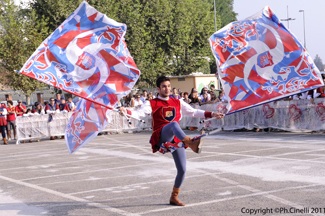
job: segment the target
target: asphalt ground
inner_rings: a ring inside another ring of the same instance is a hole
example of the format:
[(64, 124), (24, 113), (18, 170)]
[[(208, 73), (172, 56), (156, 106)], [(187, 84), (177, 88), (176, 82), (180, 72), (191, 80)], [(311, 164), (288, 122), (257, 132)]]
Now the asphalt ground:
[[(148, 143), (150, 132), (145, 131), (140, 133), (99, 136), (74, 154), (69, 154), (64, 140), (45, 140), (17, 145), (12, 141), (7, 145), (0, 145), (0, 215), (150, 215), (298, 215), (323, 215), (325, 211), (324, 193), (325, 189), (325, 134), (273, 132), (220, 132), (205, 138), (202, 153), (198, 155), (187, 148), (187, 172), (179, 197), (187, 206), (181, 207), (168, 205), (176, 171), (171, 154), (153, 154)], [(185, 131), (191, 136), (198, 135), (198, 132)]]

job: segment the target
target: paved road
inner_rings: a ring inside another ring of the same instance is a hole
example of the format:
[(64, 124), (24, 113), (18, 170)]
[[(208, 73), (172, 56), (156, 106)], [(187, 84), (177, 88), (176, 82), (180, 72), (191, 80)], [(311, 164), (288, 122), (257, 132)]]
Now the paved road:
[[(187, 175), (181, 190), (180, 199), (187, 204), (184, 208), (167, 205), (176, 172), (171, 155), (152, 154), (148, 142), (150, 132), (142, 132), (135, 134), (113, 135), (100, 136), (74, 154), (69, 155), (63, 140), (46, 140), (18, 145), (0, 145), (0, 215), (144, 215), (250, 215), (249, 211), (256, 215), (311, 215), (323, 215), (310, 212), (325, 212), (324, 196), (325, 188), (325, 134), (242, 132), (222, 132), (205, 138), (204, 148), (200, 156), (187, 149)], [(295, 214), (285, 213), (285, 210), (296, 212)], [(187, 131), (193, 137), (195, 133)]]

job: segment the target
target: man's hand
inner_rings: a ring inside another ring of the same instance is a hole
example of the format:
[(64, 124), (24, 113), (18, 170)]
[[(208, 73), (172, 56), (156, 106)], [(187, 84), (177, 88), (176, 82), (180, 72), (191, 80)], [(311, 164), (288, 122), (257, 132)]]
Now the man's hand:
[(215, 117), (216, 119), (220, 119), (224, 118), (225, 115), (222, 113), (218, 113), (212, 112), (212, 117)]
[(120, 107), (119, 110), (120, 112), (119, 113), (122, 117), (123, 115), (124, 112), (126, 115), (127, 112), (125, 108), (124, 107)]

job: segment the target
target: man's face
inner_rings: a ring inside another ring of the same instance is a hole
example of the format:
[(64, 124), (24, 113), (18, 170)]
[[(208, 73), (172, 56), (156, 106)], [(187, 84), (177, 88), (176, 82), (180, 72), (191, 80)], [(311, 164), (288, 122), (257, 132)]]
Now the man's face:
[(220, 92), (219, 97), (222, 98), (224, 94), (223, 92)]
[(67, 102), (63, 99), (61, 99), (61, 103), (64, 104)]
[(207, 93), (208, 91), (207, 87), (206, 89), (205, 87), (203, 90), (203, 93)]
[(157, 89), (159, 93), (160, 96), (164, 98), (167, 98), (169, 95), (171, 88), (171, 86), (170, 81), (165, 81), (161, 83), (159, 88), (158, 86)]
[(57, 94), (56, 97), (57, 100), (60, 100), (61, 96), (60, 94)]
[(71, 103), (72, 101), (71, 97), (70, 99), (69, 97), (68, 102)]
[(216, 87), (212, 86), (209, 88), (213, 91), (215, 88)]
[(143, 93), (144, 97), (147, 97), (147, 92), (145, 90)]
[(173, 94), (177, 94), (177, 90), (175, 89), (173, 89)]
[(22, 104), (22, 102), (18, 102), (18, 106), (21, 106)]
[(53, 99), (52, 100), (51, 98), (50, 103), (52, 106), (55, 104), (55, 100)]

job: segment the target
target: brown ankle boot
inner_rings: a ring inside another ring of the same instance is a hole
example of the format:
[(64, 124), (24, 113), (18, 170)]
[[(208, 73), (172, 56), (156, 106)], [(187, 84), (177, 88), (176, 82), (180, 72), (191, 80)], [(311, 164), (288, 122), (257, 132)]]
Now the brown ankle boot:
[(3, 137), (3, 141), (6, 146), (8, 144), (5, 137), (4, 139)]
[(173, 192), (171, 193), (170, 202), (171, 205), (184, 206), (185, 206), (185, 203), (181, 202), (178, 198), (178, 193), (179, 195), (180, 190), (179, 188), (173, 187)]
[[(197, 139), (193, 138), (193, 139), (187, 136), (181, 141), (185, 144), (183, 145), (185, 145), (189, 147), (196, 153), (200, 153), (202, 149), (203, 139), (201, 138)], [(201, 134), (201, 135), (205, 133), (204, 132), (202, 133)], [(196, 140), (193, 140), (194, 139)]]

